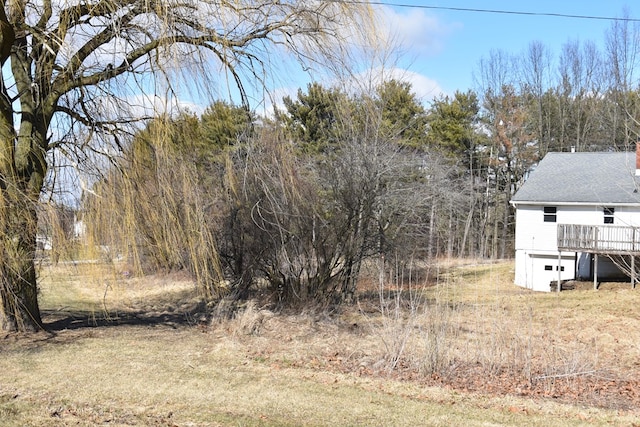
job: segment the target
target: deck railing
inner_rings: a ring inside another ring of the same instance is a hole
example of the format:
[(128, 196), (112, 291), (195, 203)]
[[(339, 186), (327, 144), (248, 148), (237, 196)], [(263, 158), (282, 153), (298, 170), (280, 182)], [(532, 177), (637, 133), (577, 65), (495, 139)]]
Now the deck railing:
[(557, 237), (558, 249), (561, 251), (578, 251), (594, 253), (621, 254), (640, 254), (640, 227), (596, 225), (558, 224), (557, 231)]

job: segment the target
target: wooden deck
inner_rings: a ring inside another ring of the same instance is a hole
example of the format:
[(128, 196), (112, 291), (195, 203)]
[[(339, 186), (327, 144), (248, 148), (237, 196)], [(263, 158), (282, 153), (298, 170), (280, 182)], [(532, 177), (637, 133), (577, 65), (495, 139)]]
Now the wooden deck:
[(640, 227), (634, 227), (597, 225), (558, 224), (557, 229), (558, 251), (572, 251), (598, 254), (619, 255), (640, 255)]

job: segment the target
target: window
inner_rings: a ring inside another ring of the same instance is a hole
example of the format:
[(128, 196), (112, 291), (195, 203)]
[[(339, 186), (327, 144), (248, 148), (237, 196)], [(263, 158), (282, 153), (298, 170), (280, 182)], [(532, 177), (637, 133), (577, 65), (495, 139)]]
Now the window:
[(545, 265), (545, 271), (552, 271), (553, 269), (554, 268), (550, 265)]
[(557, 208), (555, 207), (550, 207), (546, 206), (542, 209), (544, 209), (544, 222), (556, 222), (557, 218)]
[(615, 208), (607, 207), (606, 206), (603, 210), (604, 214), (604, 224), (613, 224), (614, 222), (614, 218)]

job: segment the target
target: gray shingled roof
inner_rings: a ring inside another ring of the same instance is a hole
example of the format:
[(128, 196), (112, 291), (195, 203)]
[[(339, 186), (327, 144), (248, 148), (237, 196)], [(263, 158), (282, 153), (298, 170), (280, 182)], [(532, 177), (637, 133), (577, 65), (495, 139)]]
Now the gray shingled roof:
[(546, 155), (539, 163), (522, 186), (512, 198), (512, 202), (519, 203), (525, 202), (540, 203), (552, 202), (556, 204), (567, 203), (604, 204), (640, 204), (640, 179), (635, 176), (635, 152), (564, 153), (557, 153), (553, 152)]

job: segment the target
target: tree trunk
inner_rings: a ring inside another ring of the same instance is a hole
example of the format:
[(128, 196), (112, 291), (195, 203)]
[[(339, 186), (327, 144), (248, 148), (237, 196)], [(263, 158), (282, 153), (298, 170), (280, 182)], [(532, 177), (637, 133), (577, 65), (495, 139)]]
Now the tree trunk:
[(430, 216), (429, 224), (428, 239), (428, 245), (427, 249), (428, 259), (434, 259), (434, 248), (435, 234), (436, 236), (435, 229), (435, 225), (436, 203), (432, 201)]
[(448, 227), (449, 231), (448, 241), (447, 246), (447, 259), (451, 259), (453, 256), (454, 240), (457, 236), (453, 229), (453, 202), (450, 202), (449, 221)]
[(504, 259), (506, 254), (507, 238), (508, 234), (509, 222), (509, 192), (505, 193), (504, 208), (502, 224), (499, 255), (499, 259)]
[(43, 329), (37, 297), (37, 286), (35, 266), (37, 215), (35, 202), (29, 201), (27, 196), (7, 197), (11, 191), (3, 191), (0, 199), (2, 214), (3, 229), (0, 239), (0, 327), (5, 331), (35, 331)]
[[(473, 219), (475, 203), (473, 203), (473, 198), (470, 204), (469, 211), (465, 224), (465, 226), (462, 241), (460, 245), (459, 252), (459, 257), (464, 257), (469, 233)], [(469, 257), (473, 256), (472, 248), (470, 247), (467, 253)]]

